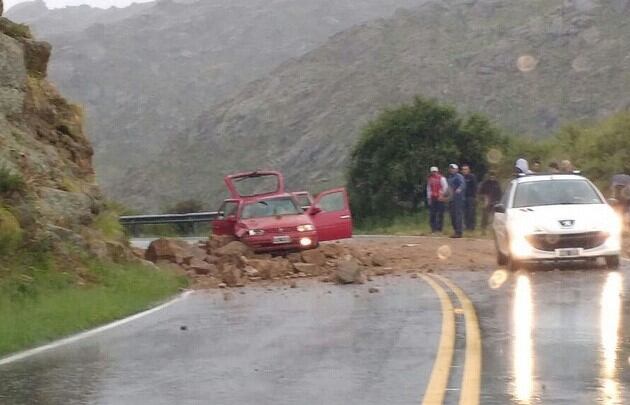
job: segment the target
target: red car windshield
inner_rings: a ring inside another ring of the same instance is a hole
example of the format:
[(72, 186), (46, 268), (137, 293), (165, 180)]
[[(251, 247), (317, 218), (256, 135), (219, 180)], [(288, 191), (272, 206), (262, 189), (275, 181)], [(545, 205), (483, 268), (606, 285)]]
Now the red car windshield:
[(294, 215), (302, 213), (301, 209), (297, 207), (293, 199), (289, 197), (284, 197), (280, 198), (266, 199), (250, 203), (245, 204), (242, 213), (241, 218), (244, 219), (258, 218), (278, 216), (289, 215)]

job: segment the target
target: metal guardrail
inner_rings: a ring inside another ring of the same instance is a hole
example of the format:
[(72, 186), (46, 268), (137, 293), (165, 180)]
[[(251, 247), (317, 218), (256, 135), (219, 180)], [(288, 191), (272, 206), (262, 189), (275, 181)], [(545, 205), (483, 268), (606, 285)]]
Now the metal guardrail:
[(137, 236), (141, 225), (152, 225), (173, 224), (177, 225), (186, 224), (190, 225), (190, 232), (195, 233), (197, 223), (209, 223), (218, 217), (218, 212), (201, 212), (199, 213), (173, 214), (141, 215), (133, 216), (123, 216), (119, 217), (119, 221), (133, 236)]

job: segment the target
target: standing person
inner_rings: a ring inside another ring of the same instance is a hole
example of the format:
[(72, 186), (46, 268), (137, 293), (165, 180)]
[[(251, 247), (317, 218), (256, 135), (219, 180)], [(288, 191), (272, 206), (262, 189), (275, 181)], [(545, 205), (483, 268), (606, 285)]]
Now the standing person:
[(442, 232), (443, 228), (443, 220), (445, 208), (445, 196), (448, 190), (448, 184), (444, 176), (442, 176), (437, 167), (434, 166), (430, 168), (430, 174), (427, 180), (427, 198), (429, 206), (430, 218), (430, 222), (432, 233)]
[(555, 161), (551, 161), (548, 166), (549, 168), (549, 172), (553, 174), (561, 172), (560, 171), (559, 164)]
[(542, 164), (541, 166), (541, 161), (538, 159), (534, 159), (533, 162), (531, 170), (532, 173), (539, 173), (541, 170)]
[(449, 177), (448, 179), (449, 193), (451, 197), (449, 205), (449, 209), (454, 233), (450, 238), (461, 238), (463, 234), (463, 219), (466, 183), (464, 177), (459, 172), (459, 166), (453, 163), (449, 165)]
[(527, 160), (523, 158), (520, 158), (516, 160), (513, 172), (513, 176), (517, 177), (522, 174), (531, 174)]
[(464, 206), (464, 221), (466, 229), (470, 231), (474, 231), (476, 224), (476, 209), (477, 187), (478, 186), (476, 176), (471, 171), (470, 165), (464, 164), (462, 167), (462, 174), (466, 182)]
[(560, 164), (560, 172), (563, 173), (572, 173), (574, 169), (573, 165), (572, 165), (571, 161), (567, 160), (562, 160)]
[(481, 223), (482, 232), (485, 236), (488, 225), (493, 222), (494, 214), (494, 207), (500, 200), (502, 196), (501, 188), (494, 171), (490, 171), (488, 179), (481, 183), (479, 192), (483, 199), (483, 207)]

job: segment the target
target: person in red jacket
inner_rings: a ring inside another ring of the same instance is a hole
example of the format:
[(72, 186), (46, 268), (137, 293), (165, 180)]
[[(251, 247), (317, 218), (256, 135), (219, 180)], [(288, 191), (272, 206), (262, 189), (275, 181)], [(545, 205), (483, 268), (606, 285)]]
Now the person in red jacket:
[(448, 190), (448, 183), (444, 176), (441, 175), (437, 167), (434, 166), (430, 168), (430, 174), (427, 180), (427, 198), (429, 206), (430, 218), (430, 222), (432, 233), (442, 232), (443, 226), (443, 220), (445, 208), (445, 197)]

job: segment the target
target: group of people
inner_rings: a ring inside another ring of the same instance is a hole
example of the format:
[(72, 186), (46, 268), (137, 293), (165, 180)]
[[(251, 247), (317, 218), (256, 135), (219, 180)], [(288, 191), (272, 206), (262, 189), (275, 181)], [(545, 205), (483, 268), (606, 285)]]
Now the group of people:
[(441, 174), (438, 168), (434, 166), (430, 168), (430, 174), (427, 180), (427, 199), (430, 215), (430, 222), (432, 233), (441, 233), (443, 229), (443, 220), (445, 211), (448, 207), (454, 232), (451, 238), (462, 238), (464, 229), (471, 231), (476, 229), (476, 215), (478, 194), (482, 199), (483, 206), (481, 224), (484, 233), (492, 218), (494, 205), (498, 203), (502, 195), (501, 187), (494, 172), (490, 172), (487, 179), (479, 185), (476, 177), (469, 164), (463, 164), (461, 168), (454, 162), (448, 165), (448, 176), (446, 177)]

